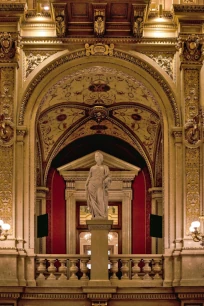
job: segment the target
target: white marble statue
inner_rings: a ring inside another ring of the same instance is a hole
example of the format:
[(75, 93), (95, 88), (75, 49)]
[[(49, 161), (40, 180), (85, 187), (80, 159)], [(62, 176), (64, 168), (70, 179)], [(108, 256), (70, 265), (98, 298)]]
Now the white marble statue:
[(92, 215), (92, 219), (107, 219), (108, 217), (108, 188), (111, 182), (111, 179), (109, 170), (108, 166), (104, 165), (103, 164), (103, 154), (97, 151), (95, 154), (95, 157), (96, 165), (92, 166), (90, 169), (89, 175), (86, 182), (86, 186), (87, 204), (89, 210)]

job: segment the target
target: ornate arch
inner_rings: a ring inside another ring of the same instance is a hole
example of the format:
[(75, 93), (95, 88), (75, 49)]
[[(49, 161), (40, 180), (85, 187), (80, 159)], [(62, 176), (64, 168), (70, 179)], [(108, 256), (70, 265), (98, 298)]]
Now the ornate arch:
[[(166, 74), (166, 77), (164, 73), (161, 68), (154, 63), (151, 59), (134, 51), (134, 55), (125, 52), (120, 50), (114, 49), (111, 58), (113, 58), (121, 60), (121, 66), (127, 62), (133, 64), (136, 71), (139, 66), (145, 74), (146, 73), (156, 81), (164, 92), (169, 102), (170, 107), (173, 114), (174, 122), (174, 126), (180, 126), (181, 122), (181, 118), (178, 107), (177, 103), (176, 92), (172, 81)], [(54, 58), (54, 60), (45, 66), (43, 65), (48, 62), (46, 60), (40, 67), (44, 66), (34, 77), (29, 84), (26, 89), (26, 91), (23, 95), (20, 105), (17, 119), (18, 125), (23, 125), (24, 123), (25, 116), (27, 105), (34, 91), (40, 83), (49, 74), (53, 72), (69, 62), (78, 60), (79, 59), (84, 59), (84, 63), (87, 58), (87, 54), (85, 49), (81, 49), (70, 53), (61, 55), (60, 57), (55, 60), (55, 56), (52, 56), (48, 59)], [(100, 60), (107, 58), (107, 56), (104, 55), (100, 56)]]

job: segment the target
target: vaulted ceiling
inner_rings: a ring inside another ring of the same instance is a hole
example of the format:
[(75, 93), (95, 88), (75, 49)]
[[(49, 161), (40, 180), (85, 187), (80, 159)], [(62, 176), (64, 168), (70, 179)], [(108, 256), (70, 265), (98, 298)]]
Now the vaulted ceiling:
[(67, 75), (54, 84), (47, 90), (42, 98), (38, 123), (38, 133), (43, 163), (46, 163), (57, 155), (63, 148), (77, 140), (92, 135), (106, 135), (120, 139), (130, 145), (144, 157), (152, 165), (154, 162), (157, 151), (157, 145), (161, 132), (161, 125), (157, 103), (152, 93), (145, 87), (143, 83), (124, 73), (118, 70), (110, 68), (95, 65), (93, 67), (80, 70), (75, 73)]

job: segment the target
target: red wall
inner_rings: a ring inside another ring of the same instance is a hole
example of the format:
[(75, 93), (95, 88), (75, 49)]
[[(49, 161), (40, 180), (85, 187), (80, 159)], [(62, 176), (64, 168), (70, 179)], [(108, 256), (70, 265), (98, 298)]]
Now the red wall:
[[(56, 169), (50, 169), (48, 176), (47, 187), (49, 188), (49, 192), (47, 196), (47, 203), (46, 208), (49, 218), (49, 233), (46, 242), (47, 254), (66, 254), (66, 212), (65, 189), (65, 183), (63, 179), (59, 174)], [(148, 190), (151, 187), (149, 174), (146, 168), (139, 172), (139, 174), (133, 182), (133, 192), (132, 215), (132, 254), (151, 254), (151, 238), (149, 234), (150, 223), (149, 216), (151, 212), (151, 199)]]
[(135, 179), (133, 183), (133, 192), (132, 215), (132, 254), (151, 254), (151, 239), (149, 234), (150, 230), (150, 222), (149, 215), (151, 212), (151, 200), (149, 195), (148, 190), (151, 186), (150, 185), (150, 181), (149, 174), (146, 168), (139, 172), (139, 175)]
[(56, 169), (50, 169), (48, 177), (48, 183), (49, 193), (47, 198), (47, 202), (46, 209), (48, 214), (49, 222), (49, 233), (47, 238), (46, 245), (47, 253), (52, 254), (66, 254), (66, 212), (65, 189), (65, 183), (63, 177), (59, 175)]

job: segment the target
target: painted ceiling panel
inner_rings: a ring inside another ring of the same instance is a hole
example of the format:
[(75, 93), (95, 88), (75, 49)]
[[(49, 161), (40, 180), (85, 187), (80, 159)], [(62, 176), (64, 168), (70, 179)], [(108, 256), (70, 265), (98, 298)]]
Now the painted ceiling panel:
[(85, 116), (85, 111), (81, 109), (73, 108), (69, 108), (65, 106), (59, 105), (58, 108), (51, 109), (43, 114), (39, 119), (38, 129), (41, 141), (43, 154), (45, 161), (50, 151), (55, 144), (63, 134), (69, 130), (72, 125)]
[(77, 72), (71, 75), (66, 76), (52, 86), (45, 95), (41, 103), (42, 111), (56, 104), (65, 102), (70, 103), (77, 103), (75, 102), (91, 105), (98, 103), (108, 106), (116, 103), (135, 102), (143, 104), (157, 111), (156, 101), (150, 91), (140, 82), (122, 72), (106, 67), (95, 66)]

